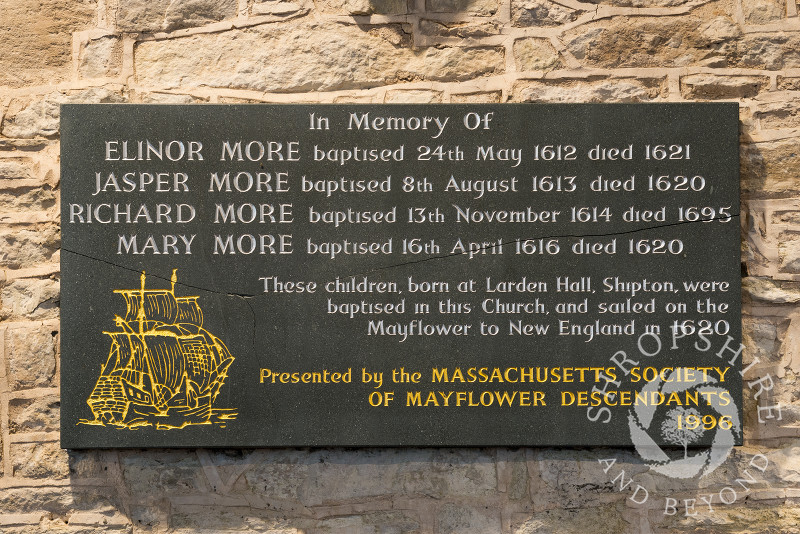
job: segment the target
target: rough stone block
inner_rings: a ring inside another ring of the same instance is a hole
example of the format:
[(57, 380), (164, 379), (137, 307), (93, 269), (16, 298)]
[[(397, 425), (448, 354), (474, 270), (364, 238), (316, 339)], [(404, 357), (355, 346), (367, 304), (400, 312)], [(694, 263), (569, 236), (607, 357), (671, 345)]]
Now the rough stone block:
[(2, 13), (2, 39), (0, 39), (0, 86), (22, 87), (28, 85), (49, 85), (69, 79), (71, 72), (72, 33), (85, 29), (94, 21), (97, 0), (0, 0), (0, 13)]
[(554, 70), (560, 66), (560, 55), (546, 39), (521, 39), (514, 42), (514, 54), (518, 71)]
[(202, 468), (196, 455), (186, 451), (150, 451), (146, 453), (140, 453), (133, 451), (120, 452), (120, 463), (125, 483), (129, 488), (148, 488), (149, 491), (166, 495), (178, 495), (208, 491), (208, 485)]
[[(21, 213), (33, 211), (44, 211), (54, 207), (57, 203), (57, 194), (50, 185), (44, 185), (40, 187), (19, 187), (7, 189), (0, 189), (0, 212), (7, 215), (15, 213)], [(5, 217), (0, 215), (0, 221), (4, 221)]]
[(6, 185), (3, 180), (16, 180), (20, 179), (29, 180), (35, 178), (35, 173), (34, 169), (35, 165), (32, 161), (25, 159), (16, 159), (0, 160), (0, 189), (4, 189)]
[(567, 103), (598, 102), (645, 102), (655, 100), (662, 96), (665, 91), (665, 80), (661, 79), (642, 80), (630, 79), (609, 79), (597, 81), (579, 80), (540, 81), (518, 82), (514, 88), (512, 100), (516, 101), (531, 102)]
[(56, 333), (44, 328), (25, 328), (17, 327), (8, 329), (6, 333), (6, 358), (9, 387), (13, 390), (18, 390), (39, 387), (49, 387), (54, 386), (56, 363)]
[(691, 100), (708, 100), (721, 99), (750, 98), (755, 96), (769, 85), (768, 77), (752, 76), (727, 76), (699, 74), (681, 77), (681, 91), (683, 98)]
[(520, 27), (553, 27), (562, 25), (571, 22), (584, 12), (565, 7), (550, 0), (512, 0), (512, 25)]
[(463, 39), (470, 38), (480, 38), (500, 34), (501, 30), (501, 25), (496, 21), (461, 22), (457, 23), (447, 23), (424, 19), (420, 21), (420, 31), (423, 35), (439, 37), (455, 37)]
[(166, 31), (182, 28), (200, 26), (237, 16), (238, 4), (237, 0), (120, 0), (117, 15), (117, 26), (120, 30), (133, 32)]
[(491, 15), (497, 12), (499, 8), (499, 0), (427, 0), (426, 6), (428, 12), (436, 13), (443, 12), (451, 13), (456, 12), (461, 12), (479, 15)]
[(15, 476), (31, 478), (63, 479), (69, 475), (68, 456), (66, 451), (60, 448), (58, 442), (47, 442), (43, 443), (11, 443), (11, 450), (12, 463)]
[(757, 109), (754, 113), (754, 118), (760, 121), (760, 125), (762, 129), (770, 129), (795, 128), (800, 127), (800, 107), (794, 100), (798, 97), (794, 94), (789, 93), (783, 95), (782, 101), (767, 102), (758, 105)]
[(477, 506), (470, 507), (451, 503), (442, 505), (437, 514), (437, 534), (483, 534), (493, 532), (502, 532), (500, 512), (489, 507)]
[(256, 0), (251, 7), (251, 13), (254, 15), (262, 15), (285, 16), (297, 13), (306, 9), (304, 6), (309, 5), (308, 1), (300, 0), (296, 1), (286, 0)]
[(389, 83), (414, 80), (459, 81), (504, 71), (503, 51), (495, 48), (441, 47), (415, 50), (410, 47), (410, 40), (400, 26), (355, 26), (331, 23), (303, 23), (294, 25), (278, 24), (265, 25), (252, 29), (231, 31), (220, 34), (207, 34), (139, 44), (134, 55), (138, 83), (166, 89), (211, 86), (277, 92), (323, 91), (371, 87)]
[(107, 77), (113, 77), (120, 74), (122, 65), (122, 40), (116, 37), (104, 37), (89, 42), (81, 51), (79, 58), (79, 71), (82, 77), (86, 78)]
[(385, 511), (387, 512), (374, 512), (369, 514), (330, 518), (321, 520), (315, 523), (313, 528), (308, 531), (329, 534), (348, 534), (352, 533), (365, 534), (382, 534), (390, 532), (394, 534), (418, 534), (422, 532), (419, 521), (405, 513), (399, 512)]
[(564, 41), (569, 51), (587, 66), (603, 68), (646, 67), (671, 67), (695, 65), (707, 65), (709, 61), (721, 67), (736, 56), (736, 44), (741, 34), (740, 28), (729, 18), (717, 17), (710, 20), (694, 15), (681, 17), (669, 17), (615, 18), (608, 22), (598, 22), (580, 26), (565, 33)]
[(774, 141), (746, 144), (742, 145), (740, 151), (740, 165), (742, 192), (750, 198), (760, 198), (780, 196), (796, 197), (797, 179), (797, 169), (800, 164), (800, 139), (794, 138), (787, 138)]
[(800, 67), (800, 38), (791, 34), (777, 33), (765, 34), (767, 35), (758, 34), (741, 39), (738, 43), (736, 49), (731, 51), (732, 59), (731, 65), (747, 68), (753, 68), (775, 70)]
[(60, 399), (56, 396), (48, 396), (43, 398), (31, 399), (13, 399), (9, 401), (9, 433), (14, 434), (30, 432), (51, 432), (59, 430)]
[(31, 267), (40, 263), (56, 261), (60, 245), (60, 233), (54, 224), (34, 229), (23, 228), (5, 229), (0, 228), (0, 267), (15, 269)]
[(417, 90), (392, 90), (386, 92), (385, 103), (438, 103), (442, 101), (442, 93), (439, 91)]
[(755, 25), (761, 25), (773, 23), (785, 18), (786, 10), (785, 3), (780, 0), (742, 0), (742, 10), (746, 24)]
[(477, 497), (489, 495), (497, 489), (497, 478), (494, 460), (483, 451), (473, 450), (432, 450), (424, 449), (390, 450), (366, 450), (358, 452), (333, 450), (310, 453), (282, 453), (259, 462), (246, 472), (244, 476), (251, 491), (261, 495), (300, 500), (306, 505), (328, 505), (360, 499), (397, 495), (422, 495), (439, 498), (452, 497)]
[(389, 15), (394, 15), (405, 14), (409, 12), (409, 0), (322, 0), (315, 3), (324, 12), (345, 15), (370, 15), (374, 14)]
[(502, 93), (499, 91), (480, 91), (482, 92), (466, 93), (457, 93), (451, 94), (451, 102), (456, 103), (499, 103), (502, 98)]
[(40, 99), (15, 99), (10, 103), (2, 124), (2, 134), (7, 137), (27, 139), (40, 136), (45, 137), (52, 137), (58, 134), (60, 114), (60, 103), (116, 103), (123, 102), (124, 98), (118, 93), (103, 88), (94, 88), (80, 91), (74, 91), (67, 93), (53, 92)]
[(622, 534), (633, 534), (638, 531), (635, 526), (629, 524), (614, 506), (598, 506), (567, 509), (557, 509), (545, 510), (531, 515), (519, 514), (512, 523), (511, 534), (537, 534), (541, 533), (556, 534), (565, 534), (579, 532), (588, 533), (597, 532), (599, 528), (604, 532), (612, 532)]

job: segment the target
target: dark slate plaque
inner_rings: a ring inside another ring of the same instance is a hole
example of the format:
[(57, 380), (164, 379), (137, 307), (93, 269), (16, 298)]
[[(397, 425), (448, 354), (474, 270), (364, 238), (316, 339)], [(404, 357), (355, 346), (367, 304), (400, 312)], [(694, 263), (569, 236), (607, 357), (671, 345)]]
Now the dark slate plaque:
[(141, 447), (608, 445), (673, 446), (741, 443), (741, 356), (738, 135), (736, 103), (632, 105), (216, 105), (202, 106), (64, 105), (61, 112), (62, 216), (61, 445), (66, 448)]

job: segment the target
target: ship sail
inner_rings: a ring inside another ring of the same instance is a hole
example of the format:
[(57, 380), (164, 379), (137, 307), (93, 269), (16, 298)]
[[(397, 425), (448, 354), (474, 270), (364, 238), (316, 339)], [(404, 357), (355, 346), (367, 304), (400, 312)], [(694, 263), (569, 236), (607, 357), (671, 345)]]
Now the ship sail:
[(145, 276), (142, 272), (140, 289), (115, 290), (125, 298), (127, 308), (125, 317), (116, 317), (117, 332), (104, 332), (113, 340), (108, 357), (95, 386), (87, 401), (95, 417), (94, 421), (82, 421), (87, 424), (108, 424), (123, 428), (150, 425), (159, 428), (181, 428), (189, 424), (207, 424), (215, 414), (218, 422), (235, 418), (231, 410), (213, 410), (212, 406), (226, 378), (234, 358), (221, 340), (203, 328), (203, 313), (198, 302), (199, 296), (175, 297), (176, 271), (173, 271), (171, 290), (145, 290)]

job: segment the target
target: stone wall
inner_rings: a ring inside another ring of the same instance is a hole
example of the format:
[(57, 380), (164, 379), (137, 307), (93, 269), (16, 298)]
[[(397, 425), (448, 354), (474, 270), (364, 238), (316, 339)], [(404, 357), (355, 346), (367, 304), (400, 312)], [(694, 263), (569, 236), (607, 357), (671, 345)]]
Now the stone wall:
[[(800, 191), (800, 20), (795, 0), (375, 0), (0, 0), (0, 530), (4, 533), (189, 532), (344, 533), (499, 533), (798, 532), (800, 491)], [(746, 444), (708, 477), (688, 482), (652, 474), (631, 450), (472, 449), (65, 451), (59, 448), (59, 104), (67, 102), (197, 103), (212, 102), (673, 102), (738, 100), (741, 114), (742, 242), (746, 354), (745, 428)], [(636, 486), (648, 489), (649, 500), (637, 505)], [(621, 488), (621, 471), (634, 482)], [(597, 460), (615, 458), (613, 467)]]

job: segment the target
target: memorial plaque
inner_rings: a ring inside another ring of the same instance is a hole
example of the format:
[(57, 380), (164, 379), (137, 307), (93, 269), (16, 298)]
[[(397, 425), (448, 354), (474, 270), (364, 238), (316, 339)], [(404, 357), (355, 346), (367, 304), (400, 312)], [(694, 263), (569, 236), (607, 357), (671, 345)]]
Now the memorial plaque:
[(738, 110), (736, 103), (616, 105), (64, 105), (61, 112), (62, 279), (61, 284), (61, 443), (64, 448), (327, 446), (683, 446), (741, 442), (741, 350)]

